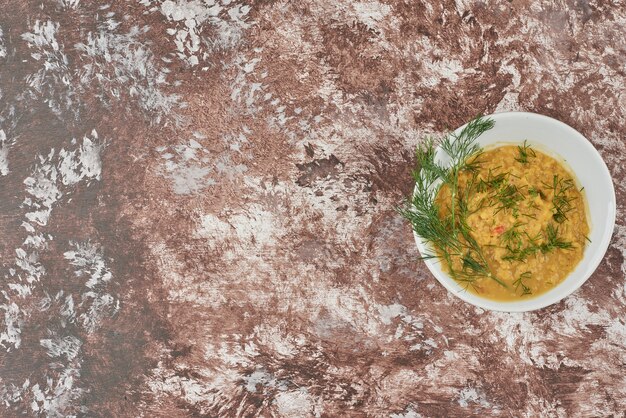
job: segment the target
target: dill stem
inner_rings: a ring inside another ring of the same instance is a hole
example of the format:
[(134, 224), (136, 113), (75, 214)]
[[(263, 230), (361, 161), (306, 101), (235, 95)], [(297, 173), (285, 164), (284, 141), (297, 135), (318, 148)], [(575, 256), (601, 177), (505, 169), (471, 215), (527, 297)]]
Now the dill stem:
[(458, 170), (455, 166), (452, 171), (452, 184), (450, 188), (451, 190), (451, 210), (452, 224), (453, 234), (456, 235), (457, 233), (457, 228), (456, 224), (455, 215), (456, 210), (455, 208), (456, 202), (456, 198), (458, 183)]

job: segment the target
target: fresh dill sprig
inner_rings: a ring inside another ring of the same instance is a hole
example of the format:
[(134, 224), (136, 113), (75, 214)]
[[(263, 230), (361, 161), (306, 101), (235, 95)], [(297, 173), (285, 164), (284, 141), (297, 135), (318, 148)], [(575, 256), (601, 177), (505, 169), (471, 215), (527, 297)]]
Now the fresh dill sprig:
[(526, 224), (518, 221), (501, 235), (501, 239), (503, 243), (507, 247), (515, 248), (516, 249), (520, 249), (523, 244), (523, 240), (522, 233), (518, 228)]
[(516, 219), (519, 215), (519, 211), (517, 208), (517, 203), (525, 199), (521, 192), (521, 188), (509, 182), (509, 177), (520, 178), (512, 173), (507, 171), (494, 174), (501, 167), (499, 166), (494, 168), (490, 168), (485, 179), (481, 177), (477, 184), (476, 189), (479, 192), (489, 192), (487, 197), (488, 201), (488, 206), (495, 206), (494, 215), (503, 210), (512, 210)]
[(543, 193), (541, 189), (534, 187), (530, 187), (528, 190), (528, 194), (532, 197), (536, 197), (539, 196), (543, 201), (546, 197), (544, 193)]
[[(459, 173), (464, 172), (477, 172), (480, 162), (479, 158), (481, 150), (475, 139), (495, 125), (492, 119), (477, 117), (467, 124), (459, 134), (449, 134), (441, 142), (440, 147), (450, 159), (449, 165), (444, 166), (435, 161), (436, 149), (434, 140), (428, 138), (423, 145), (416, 147), (417, 170), (412, 173), (416, 183), (413, 197), (399, 211), (401, 215), (410, 221), (415, 232), (423, 239), (434, 247), (434, 253), (425, 254), (427, 258), (440, 257), (445, 262), (452, 277), (460, 282), (471, 283), (480, 277), (489, 277), (507, 288), (506, 284), (493, 275), (479, 245), (472, 236), (467, 220), (470, 213), (469, 200), (472, 186), (459, 190)], [(451, 195), (449, 214), (443, 217), (435, 200), (442, 187), (447, 187)], [(461, 256), (462, 269), (454, 268), (451, 255)]]
[(553, 219), (558, 223), (562, 223), (567, 220), (567, 213), (573, 209), (571, 203), (576, 197), (568, 197), (567, 192), (575, 187), (572, 179), (564, 179), (555, 174), (553, 177), (553, 181), (552, 185), (543, 184), (552, 189), (552, 193)]
[(458, 178), (461, 171), (466, 170), (475, 172), (477, 168), (476, 162), (477, 158), (481, 151), (479, 145), (475, 142), (478, 137), (488, 130), (493, 128), (494, 124), (493, 120), (487, 118), (477, 117), (471, 121), (463, 128), (459, 134), (453, 133), (447, 135), (442, 141), (440, 145), (441, 149), (449, 156), (450, 162), (446, 179), (451, 191), (451, 216), (453, 232), (456, 232), (456, 211), (455, 207), (457, 198)]
[(459, 169), (463, 168), (467, 163), (469, 157), (481, 151), (479, 145), (475, 142), (477, 138), (485, 132), (493, 128), (494, 124), (493, 119), (478, 117), (468, 123), (458, 135), (451, 133), (444, 138), (440, 145), (441, 147), (451, 159), (450, 170)]
[(486, 266), (475, 258), (471, 251), (468, 251), (462, 258), (462, 271), (464, 275), (469, 276), (477, 276), (481, 277), (488, 276), (490, 272), (487, 266)]
[(532, 294), (532, 292), (530, 288), (523, 281), (529, 279), (533, 276), (532, 275), (530, 271), (526, 271), (519, 276), (519, 278), (514, 281), (513, 284), (515, 286), (515, 290), (516, 292), (520, 286), (522, 289), (522, 296)]
[(524, 198), (520, 191), (518, 187), (512, 184), (508, 183), (497, 190), (493, 198), (497, 205), (495, 210), (494, 215), (498, 213), (503, 210), (508, 210), (516, 208), (518, 202), (524, 200)]
[(494, 175), (493, 173), (500, 167), (493, 168), (489, 168), (488, 173), (486, 179), (481, 178), (477, 186), (477, 192), (484, 192), (490, 189), (498, 189), (503, 183), (507, 181), (508, 176), (510, 173), (506, 172), (502, 172)]
[(515, 158), (515, 160), (523, 164), (527, 164), (528, 162), (528, 158), (531, 157), (536, 157), (535, 151), (531, 148), (531, 146), (527, 144), (527, 140), (525, 140), (523, 144), (524, 145), (518, 146), (518, 157)]
[(502, 257), (502, 260), (509, 261), (525, 261), (528, 257), (533, 255), (537, 253), (540, 249), (539, 242), (541, 240), (542, 236), (541, 232), (540, 232), (532, 238), (525, 230), (523, 233), (526, 238), (527, 242), (526, 247), (522, 247), (514, 248), (509, 245), (505, 246), (509, 253)]
[(573, 248), (573, 244), (569, 241), (565, 241), (558, 237), (558, 225), (556, 228), (551, 224), (547, 224), (545, 236), (545, 241), (540, 247), (541, 252), (545, 254), (552, 251), (556, 249), (569, 249)]
[(445, 248), (456, 253), (460, 252), (462, 248), (457, 238), (450, 234), (451, 225), (447, 219), (440, 216), (439, 209), (435, 201), (440, 185), (436, 185), (448, 177), (448, 171), (435, 162), (435, 146), (433, 138), (428, 138), (425, 143), (416, 149), (416, 157), (418, 169), (413, 174), (416, 183), (414, 194), (410, 202), (399, 209), (400, 213), (411, 222), (416, 233), (426, 240), (430, 242), (437, 248)]
[[(535, 237), (531, 237), (528, 233), (524, 232), (527, 240), (527, 243), (525, 247), (519, 246), (514, 246), (509, 243), (505, 247), (508, 253), (501, 259), (507, 261), (525, 261), (528, 257), (538, 253), (546, 254), (558, 249), (569, 249), (573, 248), (572, 242), (564, 240), (558, 236), (558, 226), (555, 228), (553, 224), (548, 224), (544, 232), (539, 232)], [(539, 242), (543, 239), (543, 242)]]
[(521, 215), (529, 218), (530, 219), (537, 220), (537, 217), (535, 215), (523, 213)]

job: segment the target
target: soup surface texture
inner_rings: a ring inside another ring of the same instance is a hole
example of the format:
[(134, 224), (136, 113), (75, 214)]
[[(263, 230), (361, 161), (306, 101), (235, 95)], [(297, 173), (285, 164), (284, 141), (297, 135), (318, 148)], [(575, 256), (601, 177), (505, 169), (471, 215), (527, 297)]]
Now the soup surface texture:
[[(556, 286), (572, 271), (582, 258), (589, 230), (583, 192), (579, 190), (571, 173), (559, 161), (525, 144), (518, 146), (503, 146), (485, 150), (479, 155), (470, 159), (472, 169), (460, 171), (453, 206), (450, 187), (446, 184), (440, 188), (436, 199), (440, 217), (450, 217), (453, 212), (457, 216), (464, 215), (465, 228), (470, 233), (461, 239), (465, 241), (473, 239), (482, 251), (481, 260), (489, 266), (489, 274), (476, 276), (464, 281), (468, 290), (486, 298), (502, 301), (518, 300), (537, 296)], [(444, 268), (448, 273), (456, 271), (471, 271), (475, 255), (468, 257), (463, 254), (439, 254)]]

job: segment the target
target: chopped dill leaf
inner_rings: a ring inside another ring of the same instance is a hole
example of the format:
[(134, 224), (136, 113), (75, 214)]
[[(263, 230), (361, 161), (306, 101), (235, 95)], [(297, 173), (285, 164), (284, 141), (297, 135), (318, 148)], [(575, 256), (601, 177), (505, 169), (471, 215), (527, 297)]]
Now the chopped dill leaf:
[(515, 160), (523, 164), (527, 164), (528, 162), (528, 158), (531, 157), (536, 157), (536, 153), (535, 152), (531, 147), (531, 146), (527, 144), (527, 140), (525, 140), (523, 144), (524, 145), (518, 146), (518, 157), (515, 158)]
[(494, 215), (503, 210), (511, 209), (515, 208), (518, 202), (523, 200), (524, 198), (520, 192), (518, 187), (512, 184), (506, 184), (505, 186), (498, 189), (492, 199), (498, 204), (494, 212)]
[(562, 223), (569, 218), (567, 218), (567, 213), (573, 209), (571, 203), (576, 197), (568, 197), (566, 193), (574, 187), (574, 183), (572, 179), (562, 179), (556, 173), (553, 177), (553, 184), (551, 185), (543, 184), (552, 189), (552, 193), (553, 219), (558, 223)]
[[(555, 228), (552, 224), (549, 224), (544, 232), (540, 232), (537, 236), (532, 237), (525, 232), (524, 233), (528, 242), (525, 247), (512, 245), (511, 243), (506, 243), (505, 247), (508, 253), (503, 256), (501, 260), (510, 261), (524, 261), (530, 256), (540, 252), (546, 254), (558, 249), (569, 249), (573, 248), (573, 244), (569, 241), (565, 241), (558, 236), (558, 227)], [(543, 241), (541, 244), (540, 242), (543, 237)]]
[(522, 233), (518, 228), (526, 224), (525, 223), (519, 222), (515, 222), (513, 226), (504, 232), (501, 236), (502, 243), (506, 246), (511, 246), (514, 248), (521, 248), (523, 244)]
[(558, 237), (558, 225), (555, 229), (552, 224), (549, 224), (546, 229), (545, 234), (545, 241), (540, 247), (541, 252), (545, 254), (556, 249), (570, 249), (574, 247), (570, 241), (565, 241)]
[(512, 283), (514, 284), (516, 292), (521, 286), (522, 290), (522, 296), (532, 294), (531, 290), (523, 281), (531, 278), (532, 275), (530, 271), (526, 271), (520, 275), (518, 279), (517, 279)]

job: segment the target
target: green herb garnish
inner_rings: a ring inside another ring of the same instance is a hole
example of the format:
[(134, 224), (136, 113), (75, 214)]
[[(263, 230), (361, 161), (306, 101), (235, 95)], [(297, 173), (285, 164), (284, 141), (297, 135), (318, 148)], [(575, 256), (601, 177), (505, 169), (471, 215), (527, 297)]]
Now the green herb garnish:
[(570, 249), (574, 247), (570, 241), (565, 241), (558, 237), (558, 225), (555, 229), (552, 224), (549, 224), (546, 229), (545, 234), (545, 241), (540, 247), (541, 252), (545, 254), (552, 251), (556, 249)]
[(501, 235), (501, 239), (505, 246), (517, 249), (521, 248), (523, 244), (523, 235), (519, 228), (526, 224), (521, 222), (515, 222), (513, 226), (507, 230)]
[(501, 167), (497, 167), (493, 168), (489, 168), (488, 174), (486, 179), (480, 179), (477, 186), (477, 192), (484, 192), (490, 189), (497, 189), (506, 181), (509, 174), (508, 172), (504, 172), (494, 175), (493, 172)]
[(518, 146), (518, 157), (515, 158), (515, 160), (523, 164), (527, 164), (528, 162), (528, 158), (530, 157), (534, 157), (536, 156), (535, 151), (530, 147), (532, 146), (528, 145), (526, 139), (523, 144), (524, 145)]
[(569, 241), (564, 240), (558, 236), (558, 227), (555, 228), (552, 224), (549, 224), (544, 232), (541, 232), (534, 237), (531, 237), (528, 233), (524, 232), (527, 242), (526, 246), (518, 245), (512, 245), (511, 242), (505, 242), (508, 253), (502, 257), (502, 260), (509, 261), (524, 261), (530, 256), (540, 252), (543, 254), (549, 253), (557, 249), (569, 249), (573, 248), (573, 244)]
[[(469, 208), (469, 201), (472, 185), (464, 190), (459, 190), (459, 174), (463, 172), (476, 172), (480, 164), (479, 157), (482, 151), (475, 141), (481, 134), (493, 128), (494, 122), (488, 118), (477, 117), (467, 124), (458, 135), (449, 134), (442, 140), (440, 147), (450, 159), (449, 165), (444, 166), (435, 161), (436, 148), (434, 140), (428, 139), (416, 149), (416, 158), (419, 169), (414, 171), (413, 176), (416, 182), (415, 191), (410, 201), (400, 208), (399, 212), (410, 221), (415, 232), (434, 247), (435, 252), (426, 254), (424, 258), (442, 258), (454, 280), (471, 285), (479, 277), (488, 277), (505, 287), (508, 286), (492, 273), (481, 248), (471, 234), (466, 217), (477, 208)], [(449, 215), (442, 217), (435, 199), (443, 186), (448, 188), (451, 195)], [(452, 261), (452, 255), (461, 257), (461, 268), (454, 268)], [(476, 181), (475, 175), (472, 181)]]
[(519, 202), (525, 199), (520, 192), (519, 188), (512, 184), (508, 183), (504, 186), (499, 188), (496, 192), (493, 198), (496, 202), (496, 208), (494, 212), (494, 215), (503, 210), (515, 209), (518, 202)]
[(521, 286), (522, 290), (522, 296), (532, 294), (531, 290), (523, 281), (531, 278), (531, 273), (530, 271), (526, 271), (520, 275), (518, 279), (517, 279), (513, 282), (513, 286), (514, 284), (516, 292)]
[(553, 219), (558, 223), (562, 223), (569, 218), (567, 218), (567, 213), (573, 209), (571, 203), (576, 197), (568, 197), (566, 193), (574, 187), (574, 183), (572, 179), (564, 179), (555, 174), (553, 177), (553, 181), (552, 185), (543, 184), (550, 188), (551, 188), (553, 195), (552, 199), (553, 211)]

